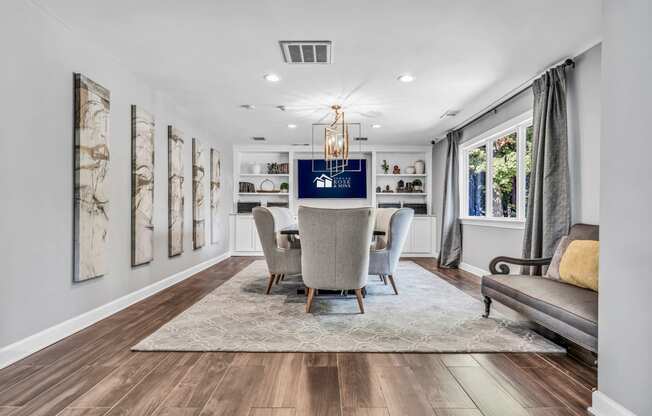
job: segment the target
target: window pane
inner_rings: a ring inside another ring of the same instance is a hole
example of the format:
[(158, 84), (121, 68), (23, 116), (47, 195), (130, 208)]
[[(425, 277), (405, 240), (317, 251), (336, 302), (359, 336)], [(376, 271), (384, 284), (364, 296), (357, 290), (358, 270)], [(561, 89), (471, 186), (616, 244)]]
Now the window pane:
[(530, 181), (530, 175), (532, 168), (532, 152), (533, 130), (533, 126), (529, 126), (526, 130), (526, 142), (525, 161), (525, 211), (524, 216), (527, 216), (528, 206), (529, 189)]
[(486, 145), (472, 150), (468, 154), (468, 216), (486, 216), (486, 181), (487, 159), (487, 154)]
[(517, 181), (518, 163), (517, 140), (517, 133), (515, 132), (498, 139), (493, 142), (493, 205), (493, 216), (498, 217), (515, 218), (517, 215)]

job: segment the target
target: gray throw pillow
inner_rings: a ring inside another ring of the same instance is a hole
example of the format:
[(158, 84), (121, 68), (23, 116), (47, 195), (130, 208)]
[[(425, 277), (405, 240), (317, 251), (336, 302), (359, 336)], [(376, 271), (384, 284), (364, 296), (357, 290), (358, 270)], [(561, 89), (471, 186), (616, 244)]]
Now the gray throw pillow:
[(545, 277), (553, 279), (560, 280), (561, 279), (559, 271), (560, 264), (563, 256), (568, 246), (572, 240), (567, 236), (563, 236), (560, 240), (558, 244), (555, 252), (553, 256), (550, 264), (545, 274)]

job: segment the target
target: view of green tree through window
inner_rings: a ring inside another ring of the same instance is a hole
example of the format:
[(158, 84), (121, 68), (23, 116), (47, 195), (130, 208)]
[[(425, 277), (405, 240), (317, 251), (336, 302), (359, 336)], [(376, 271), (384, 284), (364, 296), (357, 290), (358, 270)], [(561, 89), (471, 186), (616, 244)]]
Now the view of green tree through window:
[(525, 209), (524, 216), (527, 216), (528, 200), (530, 180), (530, 176), (532, 168), (532, 155), (533, 133), (533, 126), (531, 125), (526, 128), (526, 141), (525, 161), (525, 196), (524, 194), (525, 202)]
[(461, 169), (464, 189), (460, 191), (466, 211), (464, 217), (486, 217), (490, 218), (523, 221), (527, 214), (527, 202), (532, 164), (533, 130), (531, 118), (522, 115), (512, 122), (507, 122), (505, 127), (493, 134), (489, 133), (475, 140), (469, 140), (467, 144), (461, 146), (462, 164)]
[(468, 216), (486, 216), (486, 183), (487, 157), (486, 145), (472, 150), (468, 153)]
[(493, 217), (500, 217), (515, 218), (517, 210), (517, 181), (518, 163), (517, 140), (517, 133), (514, 132), (510, 134), (495, 140), (493, 144)]

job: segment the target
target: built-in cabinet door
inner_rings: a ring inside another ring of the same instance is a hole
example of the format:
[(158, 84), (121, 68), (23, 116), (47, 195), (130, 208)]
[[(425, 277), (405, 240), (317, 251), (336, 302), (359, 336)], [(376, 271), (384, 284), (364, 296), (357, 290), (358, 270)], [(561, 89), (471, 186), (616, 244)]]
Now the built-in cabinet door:
[(253, 218), (248, 216), (236, 216), (235, 225), (235, 251), (254, 251), (254, 243), (252, 230), (254, 232), (256, 231), (251, 229), (256, 227), (253, 226)]
[(415, 217), (412, 223), (410, 232), (411, 242), (411, 252), (416, 253), (428, 253), (432, 252), (433, 228), (433, 220), (429, 217)]

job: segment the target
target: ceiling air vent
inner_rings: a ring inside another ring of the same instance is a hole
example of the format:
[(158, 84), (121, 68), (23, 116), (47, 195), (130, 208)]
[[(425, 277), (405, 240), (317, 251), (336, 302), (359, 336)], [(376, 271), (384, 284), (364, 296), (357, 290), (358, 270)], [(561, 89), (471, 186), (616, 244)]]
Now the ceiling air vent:
[(283, 58), (285, 63), (296, 64), (331, 64), (331, 41), (279, 41)]
[(261, 142), (266, 140), (265, 137), (252, 137), (252, 140)]

